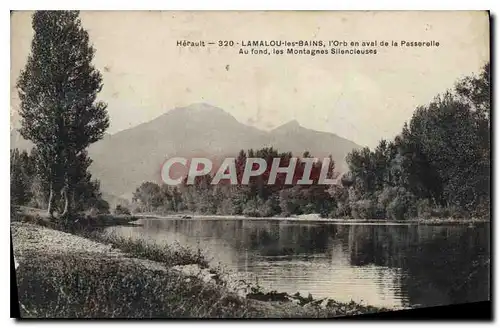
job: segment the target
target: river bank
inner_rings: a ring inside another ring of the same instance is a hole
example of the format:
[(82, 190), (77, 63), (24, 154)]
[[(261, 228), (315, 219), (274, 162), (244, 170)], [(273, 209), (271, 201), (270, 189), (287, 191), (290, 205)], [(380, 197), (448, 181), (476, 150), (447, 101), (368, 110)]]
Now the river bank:
[(469, 225), (477, 223), (488, 223), (491, 221), (487, 219), (473, 218), (469, 219), (446, 217), (447, 218), (413, 219), (396, 221), (394, 220), (383, 220), (379, 219), (369, 220), (357, 220), (349, 217), (341, 218), (323, 218), (318, 214), (311, 214), (286, 217), (272, 216), (274, 217), (249, 217), (241, 215), (209, 215), (190, 213), (161, 215), (153, 213), (139, 213), (134, 215), (135, 217), (140, 218), (176, 220), (183, 219), (187, 220), (191, 219), (198, 220), (266, 220), (270, 221), (274, 220), (279, 221), (302, 222), (312, 222), (353, 225), (357, 224), (366, 225), (433, 225), (460, 224), (465, 224)]
[(121, 318), (186, 317), (246, 317), (253, 318), (332, 317), (378, 312), (384, 309), (353, 303), (342, 303), (327, 299), (315, 300), (311, 297), (274, 292), (265, 292), (253, 286), (241, 293), (220, 276), (217, 270), (209, 267), (201, 254), (181, 247), (177, 249), (161, 248), (99, 234), (89, 234), (89, 238), (25, 222), (12, 222), (11, 226), (14, 254), (19, 265), (16, 273), (22, 317), (106, 317)]

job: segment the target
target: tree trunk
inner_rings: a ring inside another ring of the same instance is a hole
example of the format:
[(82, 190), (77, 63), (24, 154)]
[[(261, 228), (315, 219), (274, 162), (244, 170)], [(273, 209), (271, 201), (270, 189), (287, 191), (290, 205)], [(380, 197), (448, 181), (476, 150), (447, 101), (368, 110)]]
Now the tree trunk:
[(64, 173), (63, 187), (61, 191), (61, 195), (64, 200), (64, 206), (62, 214), (63, 217), (70, 216), (68, 215), (72, 213), (71, 212), (70, 191), (70, 183), (68, 173)]
[(72, 210), (71, 203), (71, 198), (69, 194), (69, 187), (67, 179), (65, 179), (65, 183), (63, 188), (61, 192), (61, 196), (63, 197), (64, 201), (64, 206), (62, 214), (62, 216), (69, 216), (70, 213), (71, 215), (71, 208)]
[(67, 189), (68, 188), (64, 187), (61, 193), (62, 198), (63, 196), (64, 202), (64, 206), (63, 211), (61, 215), (64, 216), (68, 215), (69, 207), (69, 201), (68, 196)]
[(66, 206), (67, 210), (67, 214), (71, 215), (72, 214), (74, 213), (74, 209), (73, 194), (72, 190), (70, 186), (68, 186), (66, 190), (66, 194), (67, 202)]
[(51, 181), (50, 185), (50, 189), (48, 203), (48, 209), (47, 211), (49, 215), (52, 219), (53, 215), (54, 209), (54, 197), (53, 184)]

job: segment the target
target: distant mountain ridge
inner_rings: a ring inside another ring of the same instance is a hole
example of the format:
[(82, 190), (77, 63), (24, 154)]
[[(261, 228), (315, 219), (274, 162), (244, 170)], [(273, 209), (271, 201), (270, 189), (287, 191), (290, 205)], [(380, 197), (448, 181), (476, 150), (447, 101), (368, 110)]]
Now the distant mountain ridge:
[[(295, 119), (268, 132), (241, 123), (223, 109), (202, 103), (173, 109), (152, 120), (112, 135), (107, 135), (89, 148), (89, 154), (93, 161), (90, 169), (94, 177), (100, 180), (103, 192), (116, 196), (130, 197), (131, 193), (144, 181), (160, 181), (160, 169), (162, 164), (168, 157), (179, 156), (205, 156), (217, 161), (224, 157), (237, 155), (240, 150), (257, 149), (270, 146), (281, 151), (290, 151), (297, 156), (301, 156), (306, 149), (314, 157), (322, 158), (331, 154), (337, 165), (337, 170), (346, 171), (345, 156), (354, 149), (362, 147), (353, 142), (332, 133), (320, 132), (302, 127)], [(21, 138), (16, 130), (11, 130), (11, 148), (25, 148), (27, 141)]]

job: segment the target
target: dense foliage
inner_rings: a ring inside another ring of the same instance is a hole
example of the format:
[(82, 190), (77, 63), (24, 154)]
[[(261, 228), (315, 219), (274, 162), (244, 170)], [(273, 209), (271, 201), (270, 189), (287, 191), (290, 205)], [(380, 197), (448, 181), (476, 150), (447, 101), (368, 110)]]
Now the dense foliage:
[(490, 68), (488, 63), (483, 68), (479, 76), (466, 77), (458, 82), (453, 90), (438, 96), (426, 106), (421, 106), (416, 109), (409, 123), (404, 125), (402, 132), (391, 141), (381, 140), (378, 146), (373, 150), (366, 148), (351, 152), (347, 159), (350, 170), (348, 181), (351, 186), (348, 193), (343, 193), (344, 203), (351, 207), (352, 216), (381, 216), (393, 219), (450, 215), (463, 216), (489, 216), (490, 202)]
[[(39, 158), (39, 153), (35, 147), (30, 153), (16, 149), (10, 151), (11, 173), (11, 203), (15, 205), (20, 205), (37, 208), (47, 208), (49, 200), (50, 191), (48, 182), (44, 175), (43, 164), (43, 160)], [(91, 162), (84, 152), (80, 154), (78, 162), (73, 169), (73, 191), (71, 194), (71, 201), (74, 211), (80, 212), (92, 210), (97, 213), (109, 213), (109, 205), (102, 197), (99, 181), (91, 179), (91, 175), (87, 170)]]

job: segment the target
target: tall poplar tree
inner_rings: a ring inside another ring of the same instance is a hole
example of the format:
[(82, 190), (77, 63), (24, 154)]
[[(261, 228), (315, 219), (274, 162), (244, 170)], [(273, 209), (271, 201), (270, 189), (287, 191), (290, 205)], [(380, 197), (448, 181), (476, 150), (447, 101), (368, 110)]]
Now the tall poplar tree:
[(105, 103), (95, 100), (103, 85), (101, 73), (92, 65), (95, 50), (89, 42), (88, 32), (82, 27), (78, 11), (36, 11), (32, 17), (32, 25), (34, 32), (30, 54), (26, 65), (19, 78), (17, 85), (20, 99), (21, 135), (35, 144), (39, 154), (39, 160), (49, 187), (48, 214), (53, 215), (56, 198), (60, 195), (63, 203), (62, 216), (70, 214), (74, 206), (71, 202), (73, 198), (75, 179), (72, 172), (82, 172), (74, 168), (79, 164), (79, 159), (89, 145), (101, 139), (109, 125), (109, 119)]

